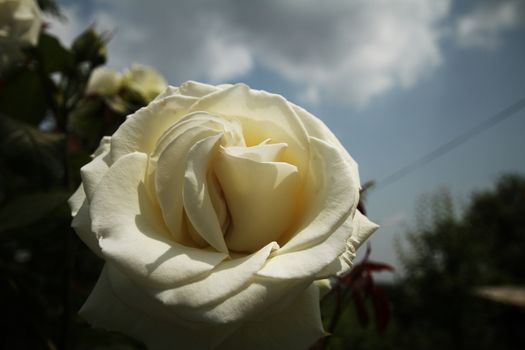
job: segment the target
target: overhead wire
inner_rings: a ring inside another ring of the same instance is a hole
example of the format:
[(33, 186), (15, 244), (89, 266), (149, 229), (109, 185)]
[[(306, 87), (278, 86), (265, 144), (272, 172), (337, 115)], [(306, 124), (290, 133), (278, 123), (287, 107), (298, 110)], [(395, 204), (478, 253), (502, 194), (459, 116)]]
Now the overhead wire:
[(470, 129), (464, 132), (458, 136), (434, 149), (421, 157), (398, 169), (379, 181), (374, 186), (376, 190), (387, 186), (398, 181), (408, 175), (412, 173), (419, 168), (448, 153), (484, 131), (493, 127), (517, 113), (525, 108), (525, 97), (517, 101)]

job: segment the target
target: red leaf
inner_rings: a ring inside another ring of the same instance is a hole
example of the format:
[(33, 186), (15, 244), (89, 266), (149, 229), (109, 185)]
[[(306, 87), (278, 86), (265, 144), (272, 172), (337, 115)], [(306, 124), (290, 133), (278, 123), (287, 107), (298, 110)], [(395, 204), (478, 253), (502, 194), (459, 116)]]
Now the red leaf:
[(363, 267), (362, 268), (368, 271), (378, 272), (379, 271), (394, 271), (394, 269), (392, 266), (385, 263), (376, 262), (370, 261), (366, 261), (362, 263), (361, 263)]

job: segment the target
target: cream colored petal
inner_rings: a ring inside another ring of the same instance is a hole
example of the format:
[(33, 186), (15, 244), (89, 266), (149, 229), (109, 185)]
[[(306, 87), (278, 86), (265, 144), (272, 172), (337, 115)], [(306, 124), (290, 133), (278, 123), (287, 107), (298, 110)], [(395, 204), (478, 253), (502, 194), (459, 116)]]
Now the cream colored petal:
[(300, 280), (284, 283), (280, 280), (262, 278), (255, 276), (248, 284), (218, 303), (196, 308), (179, 308), (177, 311), (180, 316), (188, 320), (192, 320), (196, 322), (203, 322), (215, 324), (228, 324), (238, 322), (255, 321), (259, 321), (279, 312), (289, 306), (311, 283), (310, 281), (304, 281)]
[(171, 233), (176, 241), (183, 243), (190, 238), (185, 235), (183, 225), (183, 216), (184, 208), (183, 197), (184, 175), (186, 168), (188, 152), (197, 142), (204, 138), (217, 134), (217, 131), (209, 128), (197, 127), (189, 129), (184, 129), (184, 132), (179, 134), (164, 150), (158, 157), (155, 175), (155, 181), (156, 195), (162, 211), (164, 219)]
[(241, 147), (237, 146), (227, 147), (225, 151), (229, 154), (233, 156), (238, 157), (249, 159), (258, 162), (278, 162), (282, 160), (282, 155), (286, 148), (287, 148), (287, 144), (282, 143), (274, 144), (263, 143), (258, 145), (250, 147)]
[(322, 300), (331, 290), (333, 286), (332, 285), (332, 280), (329, 278), (326, 278), (314, 281), (314, 285), (318, 288), (319, 292), (319, 298)]
[(107, 150), (111, 145), (111, 136), (105, 136), (100, 140), (99, 145), (95, 151), (91, 156), (91, 158), (95, 158), (106, 152)]
[(167, 83), (160, 73), (153, 68), (143, 65), (137, 64), (133, 64), (130, 69), (124, 72), (122, 80), (122, 85), (135, 92), (141, 95), (146, 101), (150, 101), (154, 99), (163, 91), (167, 88)]
[[(80, 311), (80, 315), (94, 327), (114, 331), (118, 331), (133, 337), (143, 342), (149, 350), (172, 350), (173, 348), (203, 350), (213, 348), (229, 335), (237, 329), (237, 325), (214, 325), (208, 328), (192, 329), (187, 328), (165, 319), (164, 315), (159, 315), (159, 311), (164, 314), (166, 310), (152, 307), (147, 297), (136, 299), (131, 303), (127, 303), (130, 293), (136, 297), (140, 295), (137, 291), (137, 287), (129, 284), (114, 285), (124, 280), (115, 283), (115, 277), (110, 281), (109, 267), (105, 266), (94, 289)], [(119, 273), (112, 269), (111, 277)], [(117, 291), (124, 291), (124, 295), (119, 295)], [(143, 304), (148, 305), (146, 309)]]
[(75, 216), (86, 198), (85, 193), (83, 187), (82, 183), (68, 200), (68, 203), (70, 207), (72, 216)]
[(346, 251), (342, 254), (330, 264), (317, 274), (318, 278), (344, 274), (350, 270), (353, 264), (353, 260), (356, 255), (356, 251), (373, 232), (377, 230), (378, 226), (370, 221), (362, 214), (357, 209), (352, 220), (353, 224), (352, 234), (347, 242)]
[(77, 234), (81, 239), (90, 249), (94, 253), (101, 258), (103, 257), (97, 238), (95, 234), (91, 228), (91, 220), (89, 212), (89, 202), (85, 199), (82, 204), (77, 213), (73, 219), (71, 225)]
[(182, 95), (200, 98), (214, 92), (219, 90), (219, 88), (215, 86), (194, 81), (188, 81), (180, 85), (179, 90)]
[(262, 91), (250, 90), (246, 85), (238, 84), (207, 95), (202, 98), (191, 107), (191, 111), (200, 111), (204, 110), (211, 114), (215, 114), (230, 120), (235, 118), (241, 123), (247, 146), (257, 145), (268, 139), (273, 143), (287, 143), (288, 147), (283, 156), (283, 161), (296, 165), (301, 175), (308, 165), (308, 141), (305, 129), (300, 121), (285, 99), (281, 96)]
[(100, 145), (93, 155), (94, 159), (90, 162), (82, 167), (80, 171), (84, 190), (88, 201), (91, 201), (93, 195), (98, 184), (102, 178), (106, 173), (111, 163), (110, 162), (109, 152), (110, 152), (110, 142), (108, 138), (101, 139)]
[(89, 78), (86, 89), (85, 93), (89, 95), (90, 94), (96, 94), (106, 96), (112, 96), (117, 94), (121, 86), (122, 78), (121, 74), (111, 69), (104, 67), (96, 67), (92, 72)]
[(147, 155), (140, 153), (131, 153), (118, 160), (108, 171), (99, 184), (90, 204), (90, 215), (92, 219), (92, 228), (99, 240), (99, 244), (106, 259), (113, 262), (116, 266), (139, 284), (150, 287), (173, 286), (201, 275), (211, 270), (225, 258), (226, 254), (191, 248), (178, 244), (171, 239), (167, 230), (163, 223), (160, 211), (150, 201), (143, 181), (148, 161)]
[(358, 210), (356, 210), (353, 221), (355, 226), (351, 237), (350, 241), (355, 249), (356, 250), (367, 240), (369, 236), (377, 230), (379, 226), (371, 221), (364, 215)]
[(309, 136), (317, 138), (327, 142), (331, 144), (341, 151), (341, 153), (350, 165), (355, 173), (355, 176), (351, 179), (352, 185), (360, 188), (360, 182), (358, 170), (358, 166), (354, 159), (349, 154), (337, 138), (327, 126), (319, 119), (300, 107), (290, 103), (293, 109), (304, 126)]
[(227, 298), (236, 293), (250, 282), (257, 271), (263, 266), (265, 261), (272, 251), (278, 247), (275, 243), (270, 243), (259, 251), (248, 256), (224, 261), (213, 270), (212, 270), (208, 276), (201, 280), (157, 293), (156, 297), (161, 300), (163, 304), (172, 306), (174, 310), (181, 309), (189, 310), (189, 313), (195, 312), (195, 308), (215, 305), (223, 301)]
[(308, 136), (317, 138), (332, 144), (343, 150), (344, 148), (336, 137), (328, 127), (318, 118), (314, 116), (304, 109), (290, 102), (289, 104), (296, 114), (301, 121), (307, 132)]
[(137, 151), (148, 154), (152, 153), (159, 138), (166, 130), (186, 114), (187, 108), (195, 102), (196, 98), (177, 95), (173, 95), (162, 99), (158, 99), (152, 102), (147, 106), (130, 115), (114, 134), (111, 141), (111, 158), (113, 162), (125, 155)]
[(293, 237), (276, 253), (283, 254), (293, 251), (305, 249), (321, 242), (338, 229), (354, 211), (357, 205), (359, 196), (359, 189), (355, 184), (356, 173), (352, 165), (347, 162), (345, 157), (335, 146), (316, 138), (310, 138), (311, 152), (310, 166), (304, 192), (304, 198), (305, 206), (298, 229)]
[(211, 163), (217, 153), (219, 142), (221, 140), (222, 134), (208, 137), (198, 142), (192, 147), (188, 153), (186, 170), (185, 170), (183, 186), (183, 201), (186, 214), (192, 225), (204, 240), (219, 252), (228, 253), (228, 249), (224, 240), (220, 222), (212, 202), (208, 189), (207, 177), (211, 167)]
[[(13, 23), (7, 25), (8, 30), (10, 35), (15, 37), (23, 44), (37, 45), (42, 24), (42, 14), (35, 0), (30, 1), (19, 1), (18, 4), (12, 4), (17, 7), (13, 16)], [(3, 11), (10, 11), (10, 9), (3, 9)], [(5, 23), (1, 24), (5, 26)]]
[(236, 251), (247, 252), (255, 251), (271, 241), (278, 241), (292, 226), (296, 221), (299, 202), (300, 178), (296, 167), (287, 163), (277, 162), (258, 162), (248, 158), (237, 156), (230, 152), (228, 148), (224, 148), (217, 159), (215, 166), (215, 171), (227, 202), (231, 218), (231, 223), (226, 237), (226, 241), (229, 248)]
[[(213, 115), (202, 112), (195, 112), (186, 115), (164, 132), (160, 137), (157, 142), (154, 153), (151, 155), (154, 157), (158, 156), (163, 152), (166, 147), (186, 133), (191, 129), (202, 128), (215, 130), (219, 132), (224, 132), (236, 126), (235, 125)], [(233, 132), (243, 134), (238, 130), (233, 130)]]
[(163, 99), (170, 96), (180, 94), (179, 89), (180, 88), (173, 86), (169, 85), (156, 97), (155, 97), (154, 101)]
[(247, 322), (236, 332), (229, 337), (218, 349), (225, 349), (232, 350), (237, 349), (286, 350), (293, 349), (302, 350), (307, 349), (325, 334), (322, 326), (319, 303), (319, 295), (318, 288), (312, 285), (287, 308), (278, 314), (272, 316), (263, 321), (257, 322)]
[[(204, 305), (199, 306), (197, 301), (185, 306), (175, 303), (175, 299), (167, 299), (170, 293), (177, 293), (170, 290), (159, 292), (152, 290), (145, 291), (114, 268), (107, 268), (112, 288), (122, 301), (161, 320), (194, 329), (200, 329), (208, 327), (220, 327), (224, 325), (233, 325), (249, 321), (260, 321), (288, 307), (312, 283), (308, 281), (290, 281), (283, 283), (279, 280), (270, 279), (253, 276), (244, 285), (235, 282), (237, 278), (233, 279), (234, 283), (242, 287), (237, 290), (232, 290), (224, 296), (210, 303), (209, 298)], [(220, 283), (216, 286), (210, 286), (199, 285), (200, 288), (205, 287), (210, 289), (200, 289), (192, 298), (207, 298), (206, 292), (215, 288), (231, 288)], [(162, 293), (162, 299), (157, 296)]]
[(315, 279), (315, 276), (335, 259), (339, 256), (344, 253), (347, 248), (346, 243), (352, 233), (353, 225), (352, 218), (350, 217), (340, 226), (324, 241), (303, 250), (294, 251), (284, 254), (277, 255), (269, 259), (264, 267), (257, 274), (262, 277), (285, 279)]
[(356, 255), (353, 247), (349, 247), (342, 255), (338, 257), (317, 274), (315, 278), (327, 278), (335, 276), (341, 275), (347, 272), (351, 269), (353, 265), (353, 261)]

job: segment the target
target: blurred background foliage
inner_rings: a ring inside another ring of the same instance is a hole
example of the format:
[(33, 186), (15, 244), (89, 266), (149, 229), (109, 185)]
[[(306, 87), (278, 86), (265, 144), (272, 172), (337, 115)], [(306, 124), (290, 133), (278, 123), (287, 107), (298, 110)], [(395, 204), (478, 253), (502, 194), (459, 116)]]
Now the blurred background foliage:
[[(70, 212), (66, 201), (80, 183), (79, 168), (87, 162), (103, 136), (112, 134), (128, 115), (149, 102), (152, 97), (119, 80), (111, 94), (88, 88), (95, 71), (106, 62), (108, 34), (88, 28), (67, 47), (46, 31), (44, 22), (36, 45), (20, 47), (0, 67), (0, 310), (0, 349), (141, 349), (144, 345), (124, 335), (91, 328), (75, 315), (94, 284), (103, 264), (77, 237), (70, 228)], [(525, 310), (515, 305), (496, 302), (480, 297), (478, 288), (489, 286), (518, 286), (524, 284), (525, 212), (525, 177), (518, 175), (502, 176), (493, 189), (473, 194), (469, 203), (459, 213), (455, 210), (450, 194), (445, 191), (430, 196), (418, 206), (416, 226), (408, 230), (409, 243), (402, 253), (404, 271), (392, 284), (380, 285), (371, 278), (375, 272), (393, 270), (390, 266), (370, 260), (370, 250), (363, 261), (358, 262), (351, 272), (332, 281), (332, 289), (324, 298), (322, 304), (326, 329), (333, 335), (315, 345), (320, 349), (438, 349), (445, 347), (461, 349), (516, 349), (525, 344)], [(62, 17), (58, 6), (51, 0), (40, 0), (40, 8), (52, 16)]]
[[(445, 190), (423, 197), (416, 211), (416, 225), (408, 230), (408, 244), (400, 252), (404, 267), (403, 273), (390, 284), (380, 286), (388, 297), (392, 309), (389, 323), (384, 332), (377, 332), (377, 321), (375, 326), (360, 322), (356, 309), (348, 308), (333, 337), (330, 349), (520, 349), (525, 343), (525, 315), (523, 287), (525, 279), (525, 214), (525, 176), (510, 173), (501, 177), (493, 188), (473, 193), (468, 203), (458, 212), (454, 206), (451, 194)], [(520, 303), (513, 299), (504, 296), (496, 301), (484, 298), (479, 293), (480, 289), (488, 286), (497, 289), (510, 286), (518, 287)], [(373, 312), (373, 302), (367, 302), (368, 311)]]

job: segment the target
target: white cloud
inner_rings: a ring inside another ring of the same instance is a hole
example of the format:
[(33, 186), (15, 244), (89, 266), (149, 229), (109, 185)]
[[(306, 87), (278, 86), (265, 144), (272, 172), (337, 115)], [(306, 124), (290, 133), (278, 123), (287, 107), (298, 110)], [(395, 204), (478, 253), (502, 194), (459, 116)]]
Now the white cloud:
[[(432, 73), (442, 62), (440, 47), (440, 21), (449, 14), (450, 0), (286, 0), (249, 1), (235, 0), (178, 2), (159, 0), (146, 4), (138, 0), (98, 0), (92, 14), (96, 18), (97, 28), (114, 29), (116, 34), (110, 43), (110, 65), (119, 68), (138, 62), (155, 66), (175, 85), (190, 78), (217, 82), (230, 82), (240, 80), (258, 64), (292, 82), (299, 92), (298, 97), (313, 103), (330, 100), (347, 105), (364, 106), (373, 98), (397, 87), (411, 87), (422, 78)], [(79, 13), (70, 11), (70, 22), (81, 23)]]
[(487, 49), (495, 49), (501, 44), (501, 37), (504, 32), (514, 29), (523, 24), (525, 20), (525, 2), (522, 0), (501, 0), (499, 1), (486, 1), (481, 3), (469, 13), (463, 17), (459, 19), (456, 28), (457, 43), (461, 46), (469, 48), (473, 47)]
[[(366, 1), (302, 1), (259, 3), (255, 6), (247, 1), (231, 15), (232, 24), (244, 33), (245, 41), (254, 52), (254, 56), (261, 63), (304, 88), (301, 96), (314, 96), (318, 99), (334, 99), (354, 105), (364, 105), (372, 98), (383, 93), (396, 86), (410, 87), (419, 79), (434, 70), (441, 63), (438, 22), (449, 12), (449, 1), (399, 0), (370, 0)], [(259, 20), (246, 15), (250, 8)]]

